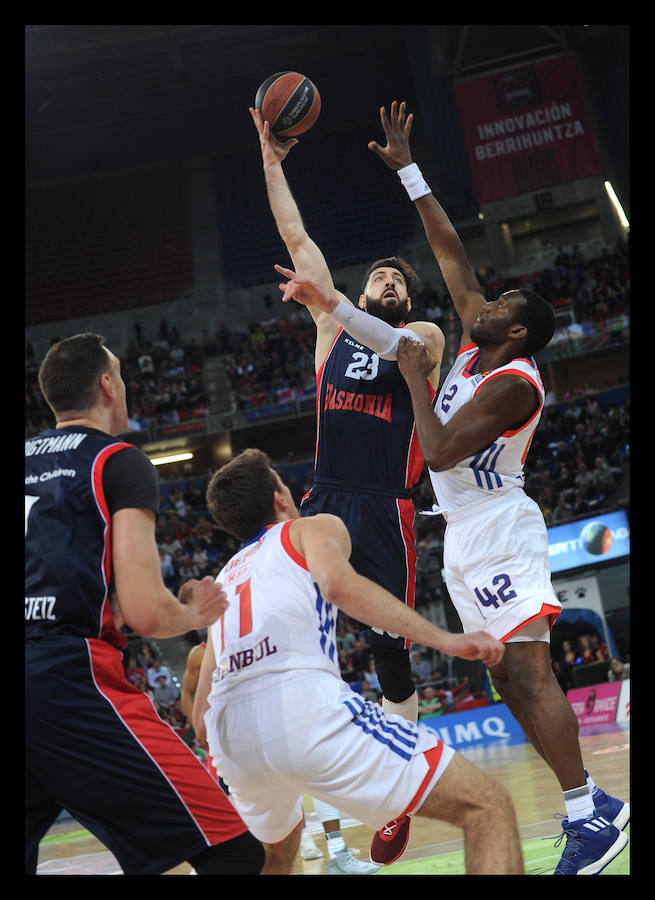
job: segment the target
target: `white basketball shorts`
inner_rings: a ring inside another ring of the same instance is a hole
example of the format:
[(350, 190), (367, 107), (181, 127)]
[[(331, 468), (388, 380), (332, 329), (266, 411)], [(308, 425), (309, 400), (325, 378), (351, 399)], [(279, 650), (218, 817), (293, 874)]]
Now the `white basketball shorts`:
[(452, 748), (442, 742), (436, 731), (394, 715), (385, 716), (380, 705), (366, 701), (337, 676), (306, 670), (258, 678), (242, 684), (209, 708), (205, 718), (210, 752), (218, 772), (229, 787), (231, 800), (252, 833), (263, 843), (276, 843), (284, 839), (303, 819), (302, 792), (319, 799), (377, 830), (396, 817), (415, 814), (455, 754)]
[(551, 585), (547, 530), (538, 505), (521, 490), (513, 490), (497, 498), (489, 499), (460, 511), (449, 512), (444, 541), (444, 566), (447, 589), (460, 618), (464, 632), (485, 631), (500, 641), (521, 639), (520, 629), (538, 619), (547, 624), (546, 635), (561, 612), (561, 605)]

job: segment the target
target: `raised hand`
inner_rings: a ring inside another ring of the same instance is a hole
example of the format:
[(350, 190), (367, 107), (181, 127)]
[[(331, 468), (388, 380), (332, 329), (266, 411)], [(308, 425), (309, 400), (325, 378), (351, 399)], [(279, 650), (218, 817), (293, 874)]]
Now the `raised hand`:
[(329, 295), (317, 284), (309, 279), (300, 277), (292, 270), (276, 264), (274, 267), (277, 272), (290, 280), (285, 284), (280, 284), (279, 288), (283, 293), (283, 302), (287, 302), (292, 299), (306, 306), (314, 306), (329, 314), (335, 309), (339, 301), (336, 297)]
[(381, 124), (387, 140), (387, 144), (384, 148), (374, 141), (369, 142), (368, 148), (374, 152), (393, 170), (398, 170), (412, 163), (409, 142), (413, 119), (413, 114), (406, 115), (406, 104), (404, 100), (399, 104), (394, 100), (391, 105), (389, 117), (384, 106), (380, 110)]
[(284, 160), (292, 147), (299, 143), (297, 139), (293, 138), (283, 143), (277, 140), (270, 132), (270, 126), (268, 122), (263, 120), (262, 114), (260, 110), (250, 107), (249, 110), (254, 123), (260, 138), (260, 143), (264, 164), (270, 163), (281, 162)]

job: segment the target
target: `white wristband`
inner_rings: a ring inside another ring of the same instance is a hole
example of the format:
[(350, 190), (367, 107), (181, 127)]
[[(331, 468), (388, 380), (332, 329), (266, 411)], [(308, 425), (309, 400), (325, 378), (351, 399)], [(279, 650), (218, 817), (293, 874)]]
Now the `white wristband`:
[(419, 168), (416, 163), (412, 163), (402, 168), (397, 171), (401, 181), (407, 191), (409, 196), (412, 201), (413, 201), (432, 192), (425, 181)]
[(422, 339), (409, 328), (395, 328), (384, 321), (350, 304), (339, 301), (336, 308), (330, 313), (331, 317), (341, 325), (347, 333), (357, 341), (377, 353), (382, 359), (391, 360), (397, 360), (397, 350), (399, 342), (402, 337), (408, 337), (422, 343)]

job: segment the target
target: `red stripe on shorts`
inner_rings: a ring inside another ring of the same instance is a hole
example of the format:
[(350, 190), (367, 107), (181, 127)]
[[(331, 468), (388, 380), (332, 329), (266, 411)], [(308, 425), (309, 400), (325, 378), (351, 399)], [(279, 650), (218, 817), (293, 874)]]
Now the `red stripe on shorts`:
[(424, 752), (424, 756), (428, 765), (429, 769), (420, 786), (410, 803), (403, 813), (398, 818), (411, 814), (423, 798), (424, 793), (435, 773), (441, 759), (444, 745), (439, 739), (439, 743), (434, 747)]
[(99, 640), (87, 640), (93, 676), (97, 689), (111, 705), (117, 716), (159, 769), (161, 774), (174, 790), (210, 846), (232, 839), (246, 832), (247, 828), (215, 779), (191, 749), (160, 717), (148, 695), (126, 682), (120, 656), (114, 648)]

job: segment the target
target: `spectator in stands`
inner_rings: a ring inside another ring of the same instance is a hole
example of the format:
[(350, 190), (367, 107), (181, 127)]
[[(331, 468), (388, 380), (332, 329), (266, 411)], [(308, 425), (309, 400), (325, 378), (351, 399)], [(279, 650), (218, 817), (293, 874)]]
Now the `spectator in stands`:
[(578, 655), (576, 660), (576, 664), (584, 664), (597, 661), (591, 642), (591, 639), (589, 635), (582, 635), (578, 638), (577, 647), (577, 651)]
[(153, 659), (147, 670), (147, 677), (149, 686), (154, 690), (157, 686), (159, 678), (163, 676), (169, 683), (170, 679), (170, 674), (168, 668), (158, 659)]
[(167, 554), (173, 559), (178, 551), (184, 550), (182, 544), (179, 538), (175, 534), (173, 530), (166, 532), (164, 539), (160, 542), (160, 546), (166, 554)]
[(127, 680), (136, 687), (140, 687), (142, 683), (146, 680), (146, 672), (140, 665), (139, 667), (136, 657), (130, 656), (127, 669)]
[(371, 657), (371, 651), (369, 646), (366, 642), (361, 634), (357, 635), (350, 652), (352, 659), (353, 667), (359, 681), (363, 676), (364, 672), (368, 670), (369, 661)]
[(571, 671), (578, 661), (577, 654), (572, 641), (567, 639), (562, 642), (562, 649), (561, 654), (558, 659), (553, 659), (553, 667), (559, 684), (565, 694), (573, 687), (573, 683)]
[(198, 520), (194, 526), (193, 533), (195, 540), (205, 545), (214, 543), (215, 529), (210, 523), (206, 516), (199, 516)]
[(574, 479), (574, 484), (576, 489), (580, 494), (584, 500), (588, 499), (594, 487), (594, 479), (593, 474), (589, 471), (583, 457), (577, 461), (576, 473)]
[(572, 508), (567, 499), (567, 495), (563, 492), (558, 495), (556, 504), (550, 515), (549, 524), (557, 525), (570, 520), (572, 517)]
[(182, 558), (182, 563), (178, 573), (180, 578), (184, 581), (200, 578), (200, 568), (193, 560), (189, 553), (185, 553)]
[(593, 482), (595, 490), (599, 495), (606, 496), (612, 489), (614, 482), (614, 474), (605, 457), (600, 455), (595, 460), (593, 475)]
[(593, 470), (595, 466), (597, 458), (604, 452), (604, 438), (601, 432), (599, 425), (596, 421), (590, 421), (587, 425), (582, 450), (582, 454), (588, 469)]
[(168, 679), (166, 674), (158, 674), (153, 692), (155, 703), (160, 710), (168, 711), (172, 708), (178, 699), (178, 691), (171, 681)]
[(187, 485), (184, 494), (184, 500), (189, 510), (196, 511), (206, 509), (206, 502), (205, 497), (198, 485), (193, 479)]
[(340, 673), (342, 679), (347, 682), (351, 682), (357, 680), (357, 674), (355, 670), (351, 653), (346, 649), (340, 649), (339, 654)]
[(418, 708), (418, 713), (419, 719), (429, 716), (441, 715), (445, 713), (445, 709), (440, 698), (436, 693), (433, 687), (429, 686), (423, 688), (420, 694)]
[(189, 543), (195, 541), (195, 521), (193, 524), (191, 520), (177, 516), (177, 523), (175, 527), (175, 533), (181, 542), (184, 549), (188, 551)]
[(589, 512), (589, 507), (585, 498), (579, 490), (577, 490), (573, 493), (573, 497), (571, 505), (571, 518), (574, 519), (581, 518)]
[(429, 661), (424, 657), (419, 649), (413, 649), (410, 656), (411, 662), (411, 673), (416, 677), (418, 685), (430, 680), (432, 672), (432, 667)]
[(575, 645), (573, 641), (568, 639), (563, 641), (562, 648), (562, 661), (571, 667), (578, 664), (579, 660)]
[(136, 655), (138, 665), (146, 671), (151, 667), (156, 657), (156, 655), (150, 644), (146, 641), (142, 641)]
[(210, 565), (210, 560), (202, 544), (197, 542), (194, 546), (192, 559), (192, 563), (197, 566), (201, 577), (205, 575)]
[(179, 485), (175, 484), (171, 486), (168, 497), (168, 501), (171, 507), (177, 515), (182, 518), (186, 518), (187, 506), (184, 497)]
[(363, 672), (362, 679), (365, 696), (369, 699), (375, 702), (380, 702), (382, 695), (382, 691), (377, 674), (375, 670), (375, 661), (371, 655), (368, 661), (368, 668)]
[(176, 574), (170, 554), (165, 551), (163, 547), (159, 545), (160, 566), (162, 577), (166, 586), (170, 589), (171, 585), (174, 583)]
[(609, 652), (606, 644), (601, 639), (597, 633), (590, 634), (590, 644), (596, 661), (603, 661), (609, 659)]
[(567, 464), (565, 463), (560, 463), (556, 477), (557, 490), (568, 498), (575, 485), (573, 476)]
[(619, 657), (612, 657), (609, 662), (608, 677), (608, 681), (612, 682), (629, 679), (630, 675), (630, 664), (624, 664)]

